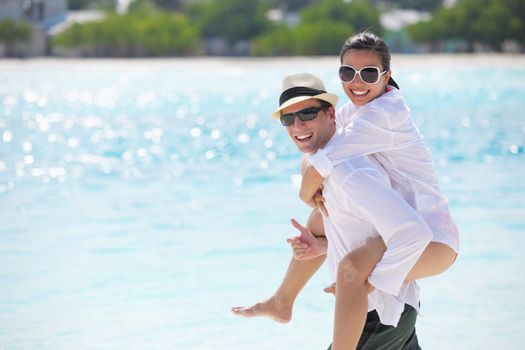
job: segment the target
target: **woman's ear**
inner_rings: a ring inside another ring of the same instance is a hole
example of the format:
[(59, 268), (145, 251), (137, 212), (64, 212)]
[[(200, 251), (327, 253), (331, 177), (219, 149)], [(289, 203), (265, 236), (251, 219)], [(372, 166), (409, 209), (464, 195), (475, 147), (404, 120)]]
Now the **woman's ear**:
[(387, 85), (390, 78), (392, 74), (392, 71), (390, 70), (388, 70), (383, 76), (385, 83), (385, 85)]

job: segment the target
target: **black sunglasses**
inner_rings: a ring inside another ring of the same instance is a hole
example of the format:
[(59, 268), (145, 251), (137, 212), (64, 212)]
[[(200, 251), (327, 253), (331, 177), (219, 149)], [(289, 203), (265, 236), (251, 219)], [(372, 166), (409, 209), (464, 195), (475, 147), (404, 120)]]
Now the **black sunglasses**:
[(320, 111), (324, 109), (323, 107), (311, 107), (292, 113), (283, 114), (280, 116), (280, 120), (283, 126), (288, 126), (294, 124), (295, 117), (298, 117), (302, 122), (307, 121), (315, 119)]

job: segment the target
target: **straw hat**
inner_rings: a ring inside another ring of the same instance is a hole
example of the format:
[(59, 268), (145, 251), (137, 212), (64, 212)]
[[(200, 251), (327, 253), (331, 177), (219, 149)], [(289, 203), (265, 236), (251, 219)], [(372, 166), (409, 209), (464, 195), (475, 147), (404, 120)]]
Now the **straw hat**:
[(272, 117), (279, 118), (282, 110), (290, 106), (299, 102), (313, 98), (325, 101), (336, 107), (338, 96), (327, 92), (323, 83), (318, 77), (308, 73), (301, 73), (288, 76), (283, 79), (282, 90), (279, 100), (279, 108), (272, 113)]

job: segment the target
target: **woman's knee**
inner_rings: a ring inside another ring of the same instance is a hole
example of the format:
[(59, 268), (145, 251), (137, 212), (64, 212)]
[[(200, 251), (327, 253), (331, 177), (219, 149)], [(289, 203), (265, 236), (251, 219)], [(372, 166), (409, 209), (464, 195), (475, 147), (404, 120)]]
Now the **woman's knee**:
[(358, 257), (351, 254), (349, 254), (340, 261), (338, 265), (337, 278), (338, 282), (358, 283), (363, 283), (367, 280), (368, 275), (364, 270), (360, 263), (360, 259)]

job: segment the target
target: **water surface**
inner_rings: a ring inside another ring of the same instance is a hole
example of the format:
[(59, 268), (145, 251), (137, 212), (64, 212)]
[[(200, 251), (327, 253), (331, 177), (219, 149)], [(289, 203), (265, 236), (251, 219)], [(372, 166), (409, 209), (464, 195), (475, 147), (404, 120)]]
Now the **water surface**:
[[(336, 77), (337, 57), (310, 59), (222, 59), (62, 61), (48, 60), (0, 61), (0, 349), (325, 349), (331, 337), (333, 298), (321, 292), (329, 282), (328, 272), (323, 267), (297, 300), (293, 321), (284, 326), (265, 319), (242, 319), (229, 314), (230, 306), (250, 304), (269, 296), (280, 282), (290, 255), (284, 239), (296, 233), (288, 223), (291, 216), (304, 222), (309, 210), (297, 199), (300, 156), (279, 123), (268, 116), (277, 104), (282, 76), (307, 70), (322, 77), (330, 89), (345, 99)], [(525, 280), (522, 268), (525, 264), (525, 156), (525, 60), (519, 56), (393, 56), (394, 75), (433, 154), (442, 189), (448, 197), (461, 233), (462, 254), (453, 268), (444, 275), (422, 281), (422, 314), (417, 329), (423, 349), (522, 349), (525, 345)]]

